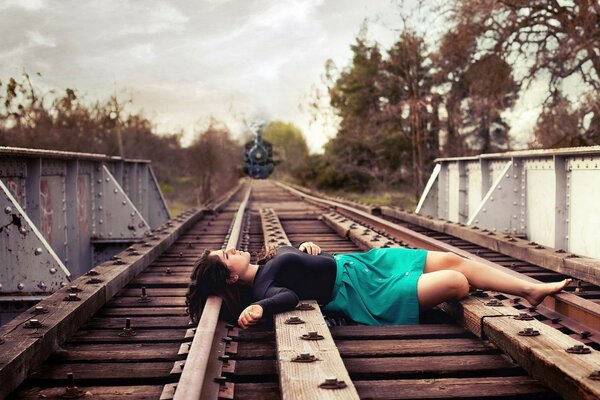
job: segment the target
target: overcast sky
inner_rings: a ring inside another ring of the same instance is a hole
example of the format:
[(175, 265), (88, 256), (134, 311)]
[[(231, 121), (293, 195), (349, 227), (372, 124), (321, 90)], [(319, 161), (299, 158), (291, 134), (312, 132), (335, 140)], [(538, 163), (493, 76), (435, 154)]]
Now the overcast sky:
[[(35, 83), (48, 89), (74, 88), (89, 101), (106, 99), (115, 92), (123, 99), (133, 97), (132, 111), (141, 110), (156, 123), (159, 132), (186, 131), (186, 143), (196, 128), (205, 126), (211, 115), (224, 122), (237, 136), (245, 131), (244, 119), (251, 121), (279, 119), (292, 122), (304, 132), (311, 150), (320, 152), (323, 144), (336, 132), (333, 124), (310, 124), (312, 116), (305, 110), (313, 87), (320, 84), (326, 60), (330, 57), (339, 68), (348, 66), (351, 56), (350, 48), (364, 20), (368, 22), (368, 38), (381, 44), (383, 49), (389, 48), (395, 40), (401, 27), (400, 13), (414, 15), (411, 25), (432, 41), (442, 30), (443, 22), (424, 11), (414, 12), (416, 0), (194, 0), (0, 0), (0, 80), (19, 76), (24, 68), (35, 78)], [(525, 143), (536, 120), (543, 94), (522, 96), (514, 110), (506, 113), (513, 127), (511, 133)]]
[(243, 128), (241, 119), (280, 119), (293, 122), (305, 132), (312, 150), (319, 150), (334, 129), (316, 125), (309, 127), (310, 115), (299, 109), (299, 104), (305, 105), (312, 86), (319, 84), (325, 61), (330, 57), (340, 67), (348, 65), (351, 55), (349, 46), (354, 40), (364, 19), (369, 20), (369, 37), (387, 46), (393, 43), (399, 23), (397, 2), (389, 0), (164, 0), (104, 0), (100, 1), (60, 0), (0, 0), (0, 79), (20, 75), (24, 67), (30, 74), (41, 73), (43, 78), (35, 77), (37, 83), (55, 89), (75, 88), (89, 100), (105, 99), (116, 90), (125, 97), (125, 90), (133, 96), (133, 109), (143, 109), (163, 132), (180, 128), (190, 133), (212, 115), (225, 122), (238, 134)]

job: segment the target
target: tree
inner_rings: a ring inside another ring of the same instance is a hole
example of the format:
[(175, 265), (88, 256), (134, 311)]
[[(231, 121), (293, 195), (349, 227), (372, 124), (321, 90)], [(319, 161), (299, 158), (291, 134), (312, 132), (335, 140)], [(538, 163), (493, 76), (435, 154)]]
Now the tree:
[[(514, 79), (523, 90), (535, 82), (547, 81), (547, 97), (544, 107), (565, 100), (565, 84), (570, 90), (577, 86), (583, 98), (586, 94), (594, 98), (588, 104), (595, 104), (600, 95), (600, 28), (600, 3), (596, 0), (583, 0), (575, 2), (561, 2), (557, 0), (533, 0), (529, 1), (517, 0), (455, 0), (450, 3), (449, 9), (450, 21), (454, 23), (454, 29), (468, 38), (470, 52), (465, 54), (472, 60), (482, 59), (487, 56), (494, 55), (525, 71)], [(579, 130), (569, 133), (575, 136), (588, 135), (580, 129), (585, 125), (582, 120), (578, 122)], [(599, 118), (597, 109), (591, 107), (592, 119)], [(580, 118), (591, 114), (583, 112), (577, 112)], [(589, 142), (588, 138), (582, 141)]]
[(383, 115), (389, 115), (388, 121), (392, 124), (393, 129), (398, 129), (410, 139), (412, 181), (415, 192), (419, 195), (424, 188), (426, 175), (431, 169), (432, 161), (439, 153), (439, 127), (437, 113), (438, 100), (434, 101), (432, 86), (431, 61), (428, 55), (423, 38), (411, 31), (405, 30), (397, 41), (389, 51), (389, 57), (384, 61), (380, 81)]
[(219, 125), (217, 121), (211, 120), (209, 126), (203, 131), (199, 132), (191, 145), (187, 149), (190, 172), (197, 180), (196, 205), (204, 204), (235, 184), (241, 175), (241, 167), (243, 160), (243, 150), (241, 145), (232, 139), (229, 130), (224, 126)]
[(291, 123), (287, 123), (280, 121), (273, 121), (266, 126), (262, 134), (263, 139), (269, 142), (273, 145), (274, 158), (278, 161), (275, 171), (276, 176), (280, 176), (288, 174), (301, 179), (303, 173), (307, 167), (308, 149), (306, 141), (300, 129)]

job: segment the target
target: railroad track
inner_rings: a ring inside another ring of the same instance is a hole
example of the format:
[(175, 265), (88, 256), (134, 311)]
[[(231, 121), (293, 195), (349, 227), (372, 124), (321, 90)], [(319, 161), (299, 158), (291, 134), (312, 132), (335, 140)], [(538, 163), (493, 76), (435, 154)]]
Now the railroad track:
[[(485, 305), (488, 299), (469, 297), (459, 306), (443, 306), (451, 315), (460, 309), (458, 321), (472, 329), (467, 331), (438, 309), (422, 314), (422, 325), (378, 327), (357, 326), (338, 316), (321, 316), (318, 310), (285, 312), (244, 332), (217, 320), (220, 302), (205, 311), (198, 327), (191, 327), (185, 314), (184, 293), (194, 260), (204, 249), (235, 245), (256, 253), (262, 245), (289, 243), (295, 246), (306, 240), (316, 241), (329, 253), (353, 252), (370, 247), (406, 244), (407, 240), (379, 230), (373, 221), (366, 226), (338, 213), (343, 211), (339, 205), (307, 203), (307, 194), (300, 195), (292, 189), (263, 181), (253, 183), (251, 194), (241, 189), (213, 215), (203, 211), (184, 216), (164, 230), (182, 233), (159, 249), (157, 245), (169, 240), (169, 232), (160, 232), (146, 246), (137, 245), (118, 258), (96, 268), (100, 280), (111, 271), (131, 263), (128, 257), (148, 258), (143, 272), (126, 274), (120, 285), (106, 285), (104, 298), (113, 298), (105, 303), (85, 300), (87, 288), (80, 295), (86, 305), (77, 311), (66, 311), (66, 333), (47, 332), (55, 313), (52, 307), (72, 306), (75, 302), (67, 302), (69, 287), (46, 300), (49, 313), (39, 319), (44, 326), (30, 330), (24, 327), (33, 317), (25, 313), (0, 331), (6, 342), (0, 347), (30, 341), (35, 342), (18, 363), (4, 356), (0, 360), (0, 378), (11, 380), (11, 397), (17, 399), (94, 397), (103, 399), (214, 398), (264, 399), (296, 398), (353, 398), (593, 398), (599, 393), (598, 382), (588, 377), (600, 364), (597, 351), (582, 355), (566, 353), (564, 346), (581, 343), (542, 322), (516, 321), (512, 317), (516, 313)], [(502, 330), (511, 332), (531, 324), (542, 333), (538, 338), (507, 340), (496, 331), (495, 323), (501, 323)], [(40, 353), (40, 347), (46, 335), (60, 344), (50, 356)], [(313, 329), (320, 330), (325, 342), (302, 342), (297, 338)], [(314, 356), (322, 360), (315, 363), (291, 363), (290, 356), (307, 358)], [(541, 381), (531, 377), (498, 348), (520, 361), (527, 360), (523, 365)], [(343, 380), (347, 387), (336, 390), (318, 388), (326, 380), (335, 387)], [(293, 317), (304, 319), (304, 325), (286, 325), (285, 320)], [(11, 364), (22, 369), (20, 373), (4, 371)], [(555, 359), (550, 361), (544, 349), (549, 346)], [(360, 235), (350, 235), (351, 230), (360, 230)]]

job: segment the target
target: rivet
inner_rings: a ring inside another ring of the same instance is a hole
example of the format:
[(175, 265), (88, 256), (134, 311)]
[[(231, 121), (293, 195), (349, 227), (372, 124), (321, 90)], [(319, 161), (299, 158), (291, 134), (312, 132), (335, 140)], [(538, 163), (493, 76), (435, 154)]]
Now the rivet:
[(600, 370), (594, 370), (589, 376), (590, 379), (595, 380), (600, 380)]
[(517, 333), (521, 336), (536, 336), (540, 335), (540, 332), (531, 327), (527, 327)]
[(19, 290), (23, 290), (25, 286), (24, 285), (24, 284), (20, 282), (19, 284), (18, 282), (17, 289)]
[(23, 326), (23, 327), (29, 329), (33, 329), (43, 327), (42, 323), (37, 319), (29, 319)]
[(591, 349), (589, 347), (585, 347), (585, 346), (581, 344), (578, 344), (571, 347), (566, 349), (566, 350), (568, 353), (577, 354), (587, 354), (591, 353)]
[(301, 324), (305, 323), (300, 317), (296, 316), (292, 316), (286, 320), (285, 323), (286, 324)]
[(6, 214), (8, 214), (12, 213), (12, 208), (10, 206), (6, 206), (4, 210)]
[(81, 300), (76, 293), (69, 293), (67, 297), (64, 298), (65, 301), (79, 301)]
[(347, 386), (344, 381), (340, 380), (339, 380), (335, 377), (329, 377), (325, 379), (325, 381), (320, 384), (319, 383), (319, 388), (328, 389), (339, 389), (344, 388)]
[(80, 292), (83, 290), (77, 287), (79, 286), (73, 285), (72, 285), (68, 290), (69, 292), (74, 293)]
[(309, 353), (302, 353), (291, 359), (292, 362), (309, 363), (313, 362), (318, 360), (315, 355), (313, 355)]
[(519, 315), (513, 317), (513, 319), (520, 320), (529, 321), (527, 320), (532, 320), (535, 318), (529, 314), (525, 313), (519, 313)]
[(296, 308), (296, 310), (314, 310), (314, 306), (308, 303), (300, 303)]
[(38, 247), (38, 249), (37, 247), (34, 251), (34, 255), (38, 256), (42, 254), (43, 250), (42, 249)]
[(38, 306), (35, 306), (34, 310), (31, 313), (35, 315), (44, 314), (50, 312), (42, 305)]
[(321, 340), (325, 338), (317, 332), (315, 331), (310, 331), (306, 334), (301, 335), (301, 338), (304, 340), (310, 340), (312, 341)]

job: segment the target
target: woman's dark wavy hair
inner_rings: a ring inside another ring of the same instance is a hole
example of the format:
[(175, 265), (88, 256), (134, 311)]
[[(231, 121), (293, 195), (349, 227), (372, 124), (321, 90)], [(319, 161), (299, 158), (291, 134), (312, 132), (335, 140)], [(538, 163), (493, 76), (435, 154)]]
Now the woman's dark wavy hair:
[[(239, 315), (246, 306), (251, 303), (251, 298), (250, 289), (238, 284), (229, 284), (226, 282), (230, 275), (229, 270), (217, 255), (210, 256), (210, 250), (206, 249), (195, 263), (186, 295), (186, 301), (187, 311), (193, 323), (198, 323), (207, 300), (209, 296), (221, 296), (227, 309), (222, 310), (220, 318), (228, 321), (234, 323)], [(259, 256), (259, 264), (264, 263), (271, 259), (276, 253), (276, 249), (271, 248), (267, 250), (263, 249), (262, 253)]]

